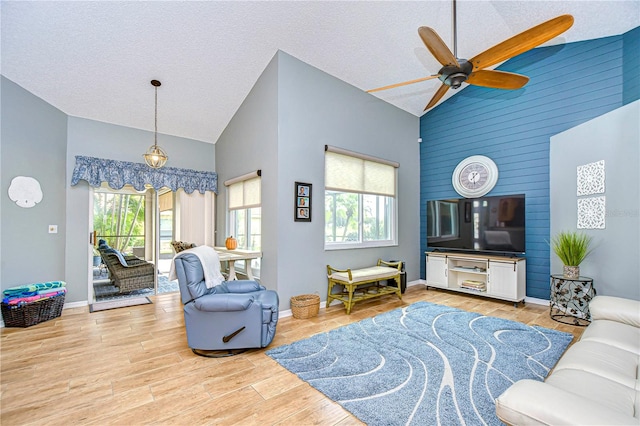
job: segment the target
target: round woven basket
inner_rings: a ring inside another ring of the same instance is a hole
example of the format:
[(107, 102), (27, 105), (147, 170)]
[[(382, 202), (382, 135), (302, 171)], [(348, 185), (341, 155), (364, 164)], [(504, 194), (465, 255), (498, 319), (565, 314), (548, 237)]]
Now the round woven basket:
[(294, 318), (303, 319), (309, 318), (317, 316), (319, 309), (320, 299), (319, 295), (311, 294), (305, 294), (307, 295), (292, 296), (290, 300), (292, 314)]

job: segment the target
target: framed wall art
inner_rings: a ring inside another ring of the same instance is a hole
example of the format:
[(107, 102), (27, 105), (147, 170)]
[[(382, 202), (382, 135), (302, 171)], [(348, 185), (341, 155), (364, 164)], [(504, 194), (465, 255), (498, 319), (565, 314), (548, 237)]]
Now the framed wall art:
[(311, 222), (311, 213), (312, 191), (312, 184), (299, 182), (295, 182), (294, 203), (295, 210), (294, 211), (294, 221)]

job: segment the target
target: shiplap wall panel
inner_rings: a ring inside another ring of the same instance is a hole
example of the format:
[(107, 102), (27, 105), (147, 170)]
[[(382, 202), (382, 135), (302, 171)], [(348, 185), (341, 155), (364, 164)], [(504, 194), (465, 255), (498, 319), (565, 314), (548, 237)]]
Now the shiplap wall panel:
[(623, 48), (624, 56), (623, 62), (624, 76), (634, 77), (636, 78), (625, 78), (624, 85), (623, 101), (625, 105), (634, 101), (640, 98), (640, 26), (624, 35), (624, 44)]
[[(520, 90), (508, 91), (469, 86), (421, 118), (421, 245), (421, 252), (426, 251), (426, 201), (445, 198), (458, 198), (451, 183), (451, 172), (461, 160), (471, 155), (486, 155), (495, 161), (499, 169), (499, 179), (495, 189), (487, 195), (501, 195), (521, 193), (526, 194), (526, 222), (527, 296), (544, 299), (549, 299), (550, 254), (549, 167), (549, 141), (552, 136), (623, 105), (624, 79), (640, 68), (638, 61), (628, 61), (627, 57), (638, 53), (624, 47), (626, 40), (636, 35), (631, 45), (637, 46), (637, 29), (624, 35), (563, 45), (534, 49), (506, 62), (498, 69), (524, 74), (531, 78), (529, 84)], [(637, 85), (640, 78), (635, 77), (628, 85)], [(421, 276), (425, 277), (425, 265), (422, 261)]]

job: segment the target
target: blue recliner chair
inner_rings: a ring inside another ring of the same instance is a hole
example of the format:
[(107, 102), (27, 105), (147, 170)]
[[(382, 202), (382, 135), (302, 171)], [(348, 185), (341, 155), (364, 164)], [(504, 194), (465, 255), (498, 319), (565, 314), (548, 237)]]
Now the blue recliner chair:
[[(279, 304), (278, 294), (251, 280), (225, 281), (215, 287), (207, 288), (201, 261), (197, 256), (187, 251), (179, 253), (174, 259), (175, 273), (178, 279), (182, 302), (184, 306), (184, 315), (188, 344), (195, 354), (206, 356), (227, 356), (239, 353), (249, 348), (259, 348), (268, 346), (275, 336)], [(203, 351), (227, 351), (225, 355), (219, 353), (208, 353)]]

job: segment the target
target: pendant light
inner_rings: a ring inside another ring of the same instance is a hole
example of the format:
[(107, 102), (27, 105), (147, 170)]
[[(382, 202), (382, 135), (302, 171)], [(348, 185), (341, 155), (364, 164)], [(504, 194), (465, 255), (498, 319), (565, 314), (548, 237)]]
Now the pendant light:
[(168, 157), (161, 147), (157, 145), (157, 90), (161, 83), (160, 81), (156, 80), (151, 80), (151, 84), (155, 87), (155, 122), (154, 139), (154, 143), (147, 151), (143, 156), (147, 165), (152, 168), (158, 169), (164, 166), (168, 159)]

